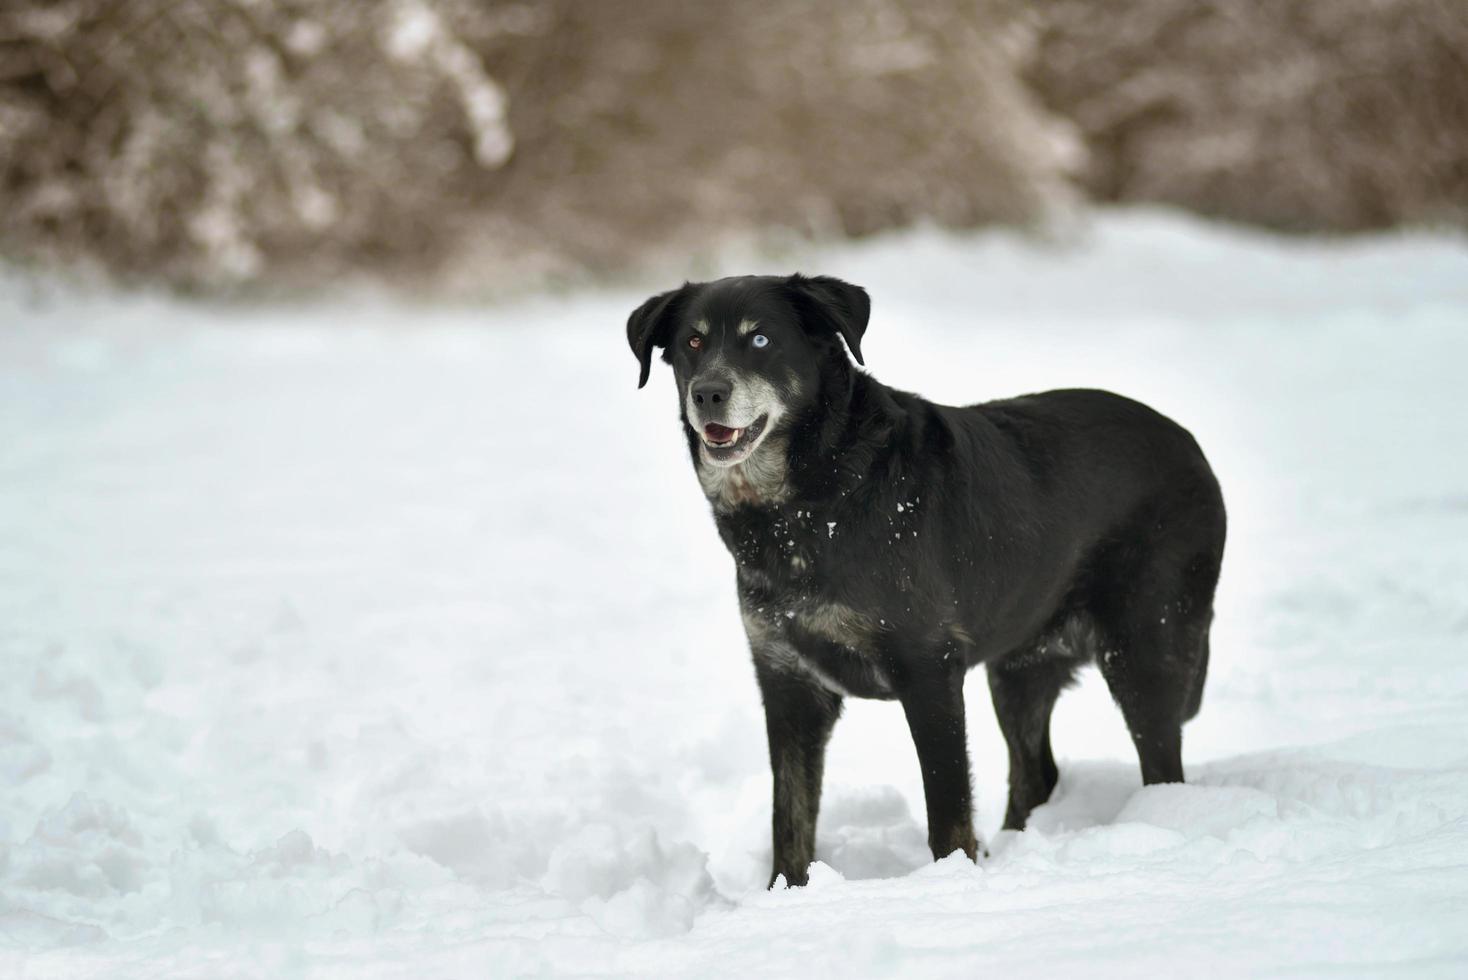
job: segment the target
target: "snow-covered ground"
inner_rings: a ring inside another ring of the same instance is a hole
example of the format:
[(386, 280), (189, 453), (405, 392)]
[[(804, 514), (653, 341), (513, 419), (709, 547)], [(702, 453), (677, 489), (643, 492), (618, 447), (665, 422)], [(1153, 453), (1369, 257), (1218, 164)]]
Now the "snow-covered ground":
[(919, 232), (802, 256), (799, 266), (866, 284), (876, 304), (864, 351), (877, 377), (945, 401), (972, 401), (1054, 386), (1102, 385), (1148, 401), (1194, 430), (1220, 475), (1232, 516), (1204, 710), (1185, 735), (1189, 784), (1142, 789), (1129, 740), (1095, 673), (1062, 700), (1054, 727), (1062, 784), (1024, 835), (1000, 835), (1006, 764), (981, 673), (968, 684), (978, 821), (993, 855), (981, 865), (928, 861), (916, 758), (895, 705), (851, 702), (833, 743), (811, 886), (767, 894), (769, 785), (759, 704), (736, 612), (731, 572), (685, 457), (666, 368), (640, 393), (622, 324), (647, 290), (585, 293), (484, 309), (350, 304), (267, 310), (0, 288), (0, 976), (460, 977), (513, 975), (870, 976), (1468, 973), (1468, 246), (1423, 235), (1326, 244), (1263, 238), (1158, 214), (1110, 214), (1072, 247)]

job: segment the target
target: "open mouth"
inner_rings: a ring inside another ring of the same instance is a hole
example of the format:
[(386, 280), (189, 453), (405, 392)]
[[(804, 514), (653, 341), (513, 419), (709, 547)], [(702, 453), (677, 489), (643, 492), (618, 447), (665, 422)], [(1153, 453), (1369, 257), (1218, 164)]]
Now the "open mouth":
[(768, 420), (768, 415), (763, 415), (745, 427), (731, 427), (711, 422), (705, 424), (699, 434), (705, 455), (713, 462), (728, 464), (739, 461), (751, 450), (763, 432)]

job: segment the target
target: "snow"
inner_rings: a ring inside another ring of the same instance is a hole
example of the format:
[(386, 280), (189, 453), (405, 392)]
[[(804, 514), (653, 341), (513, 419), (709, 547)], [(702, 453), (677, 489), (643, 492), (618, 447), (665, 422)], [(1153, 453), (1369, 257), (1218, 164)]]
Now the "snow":
[(1054, 733), (1062, 784), (1024, 834), (1001, 833), (1006, 766), (981, 673), (968, 686), (977, 819), (991, 854), (982, 864), (927, 859), (919, 771), (897, 707), (852, 701), (832, 743), (812, 880), (807, 888), (767, 893), (769, 784), (761, 714), (735, 605), (731, 571), (690, 470), (665, 369), (640, 393), (621, 326), (654, 283), (484, 308), (418, 307), (360, 300), (268, 309), (43, 289), (14, 276), (0, 283), (0, 976), (41, 977), (650, 975), (1013, 976), (1149, 972), (1462, 975), (1468, 967), (1468, 446), (1468, 247), (1449, 237), (1402, 235), (1329, 244), (1246, 235), (1163, 214), (1115, 213), (1068, 245), (919, 231), (800, 256), (799, 266), (866, 284), (876, 307), (864, 350), (877, 377), (945, 401), (969, 401), (1061, 385), (1101, 385), (1144, 399), (1193, 429), (1221, 477), (1232, 518), (1203, 712), (1186, 731), (1187, 785), (1142, 788), (1127, 734), (1094, 671), (1059, 704)]

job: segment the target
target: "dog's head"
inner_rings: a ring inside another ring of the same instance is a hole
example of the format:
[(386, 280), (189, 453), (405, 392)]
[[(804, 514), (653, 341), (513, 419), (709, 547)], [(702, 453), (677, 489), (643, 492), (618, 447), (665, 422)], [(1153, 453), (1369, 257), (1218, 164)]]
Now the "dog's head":
[(870, 300), (863, 289), (832, 277), (737, 276), (706, 283), (691, 283), (649, 299), (630, 316), (627, 327), (629, 343), (641, 366), (639, 388), (647, 382), (654, 347), (662, 349), (662, 358), (673, 366), (684, 420), (697, 437), (701, 460), (710, 466), (727, 467), (745, 461), (783, 421), (818, 404), (823, 369), (834, 356), (846, 364), (842, 341), (859, 364), (863, 362), (859, 346), (870, 312)]

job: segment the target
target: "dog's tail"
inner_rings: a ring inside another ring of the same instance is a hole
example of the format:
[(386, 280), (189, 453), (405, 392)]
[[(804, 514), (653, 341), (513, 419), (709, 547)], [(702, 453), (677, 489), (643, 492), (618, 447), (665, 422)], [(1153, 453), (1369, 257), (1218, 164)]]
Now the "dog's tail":
[(1184, 720), (1190, 720), (1197, 715), (1201, 707), (1210, 653), (1209, 628), (1205, 627), (1201, 634), (1199, 654), (1192, 679), (1192, 684), (1184, 714)]

